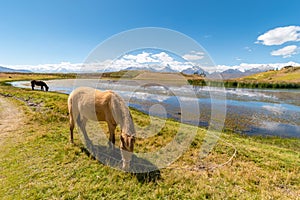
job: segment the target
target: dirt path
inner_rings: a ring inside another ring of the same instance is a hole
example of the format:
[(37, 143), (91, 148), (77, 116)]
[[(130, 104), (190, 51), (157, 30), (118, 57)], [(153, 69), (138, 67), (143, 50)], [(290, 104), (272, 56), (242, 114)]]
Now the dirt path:
[(9, 101), (10, 100), (0, 96), (0, 145), (2, 145), (6, 138), (7, 138), (13, 135), (12, 133), (14, 133), (21, 125), (23, 121), (23, 111), (20, 109), (15, 105)]

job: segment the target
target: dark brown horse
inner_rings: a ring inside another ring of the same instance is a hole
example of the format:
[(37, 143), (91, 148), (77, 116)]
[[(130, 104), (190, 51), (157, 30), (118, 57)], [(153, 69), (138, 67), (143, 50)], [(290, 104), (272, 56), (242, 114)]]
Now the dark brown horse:
[(44, 90), (44, 86), (45, 88), (45, 89), (47, 92), (49, 88), (45, 82), (37, 80), (32, 80), (31, 83), (32, 90), (34, 90), (34, 87), (37, 86), (41, 86), (41, 90), (45, 91)]

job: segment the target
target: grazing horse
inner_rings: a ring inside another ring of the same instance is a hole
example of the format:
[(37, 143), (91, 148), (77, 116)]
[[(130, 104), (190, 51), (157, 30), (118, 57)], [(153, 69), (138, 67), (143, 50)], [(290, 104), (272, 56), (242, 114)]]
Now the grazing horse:
[(109, 141), (113, 144), (115, 144), (115, 130), (117, 125), (119, 124), (121, 129), (120, 141), (120, 146), (122, 159), (123, 163), (123, 169), (129, 169), (131, 159), (134, 146), (135, 138), (135, 130), (133, 121), (129, 110), (126, 104), (122, 98), (117, 94), (111, 91), (101, 91), (93, 88), (85, 87), (80, 87), (74, 90), (73, 90), (68, 99), (68, 106), (70, 121), (70, 139), (73, 144), (73, 131), (76, 121), (79, 127), (85, 136), (87, 135), (85, 127), (87, 120), (100, 121), (106, 121), (108, 125), (109, 131)]
[(32, 90), (34, 90), (34, 87), (37, 86), (41, 86), (41, 90), (45, 91), (44, 90), (44, 86), (47, 92), (49, 88), (45, 82), (36, 80), (32, 80), (31, 83)]

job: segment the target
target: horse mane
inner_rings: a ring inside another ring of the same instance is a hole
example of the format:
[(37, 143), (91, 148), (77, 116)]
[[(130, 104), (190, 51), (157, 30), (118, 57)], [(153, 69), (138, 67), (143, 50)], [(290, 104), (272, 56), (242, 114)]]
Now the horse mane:
[(124, 133), (129, 136), (135, 136), (135, 130), (134, 125), (131, 114), (124, 100), (117, 94), (113, 92), (112, 92), (110, 104), (112, 112), (113, 117), (117, 124), (120, 124), (121, 129), (122, 133)]

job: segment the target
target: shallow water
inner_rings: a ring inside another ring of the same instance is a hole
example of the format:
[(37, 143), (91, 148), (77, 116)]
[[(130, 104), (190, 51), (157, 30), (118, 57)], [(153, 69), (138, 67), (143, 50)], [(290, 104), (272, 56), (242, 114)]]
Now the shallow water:
[[(89, 79), (74, 80), (55, 80), (47, 81), (51, 91), (55, 91), (68, 94), (75, 88), (79, 86), (85, 86), (96, 87), (101, 90), (113, 90), (122, 96), (128, 103), (131, 106), (146, 113), (157, 116), (171, 118), (183, 122), (208, 127), (216, 123), (223, 127), (222, 121), (225, 117), (224, 129), (227, 129), (244, 134), (253, 135), (274, 135), (284, 137), (295, 137), (300, 138), (300, 90), (285, 90), (239, 89), (230, 89), (206, 87), (194, 87), (189, 85), (161, 83), (153, 83), (130, 80), (122, 80), (116, 81)], [(31, 88), (29, 81), (18, 81), (10, 83), (15, 87)]]

